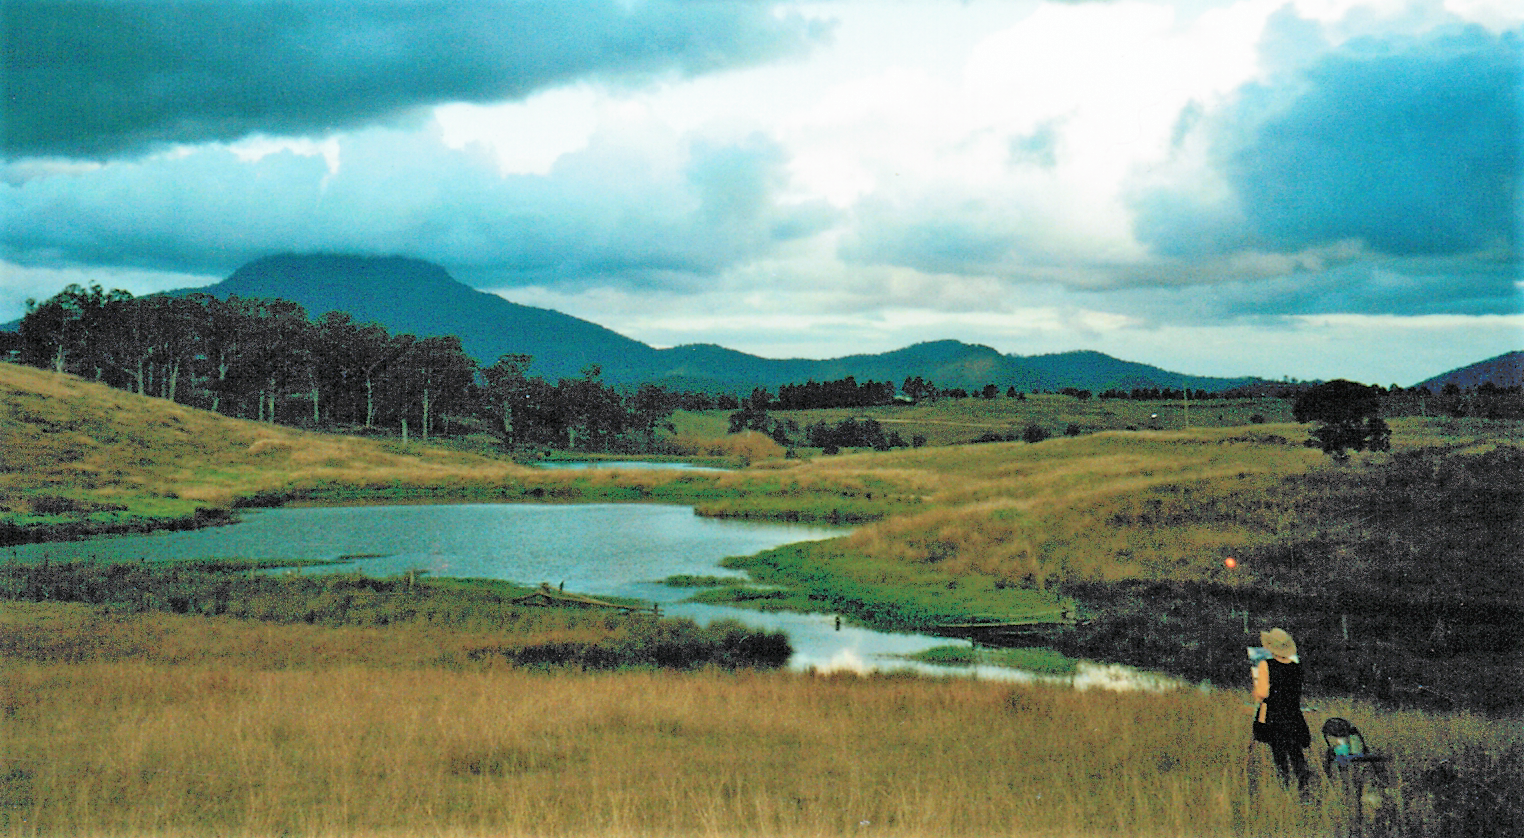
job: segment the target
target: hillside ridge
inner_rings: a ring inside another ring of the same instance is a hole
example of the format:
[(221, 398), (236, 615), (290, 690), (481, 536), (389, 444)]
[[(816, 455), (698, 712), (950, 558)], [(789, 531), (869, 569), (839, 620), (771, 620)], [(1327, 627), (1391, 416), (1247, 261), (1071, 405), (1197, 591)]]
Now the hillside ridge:
[[(711, 343), (694, 343), (659, 349), (595, 323), (554, 310), (520, 304), (459, 282), (443, 266), (407, 256), (367, 256), (335, 253), (285, 254), (253, 260), (214, 285), (165, 292), (174, 295), (204, 293), (224, 299), (231, 296), (279, 298), (300, 304), (314, 320), (331, 310), (345, 312), (358, 322), (377, 323), (392, 332), (429, 336), (458, 335), (466, 352), (484, 367), (508, 353), (532, 356), (531, 374), (553, 380), (574, 377), (596, 364), (606, 383), (628, 386), (647, 383), (688, 391), (743, 394), (755, 388), (850, 377), (895, 383), (918, 376), (943, 388), (978, 390), (989, 384), (1020, 391), (1176, 389), (1264, 391), (1278, 382), (1258, 377), (1216, 377), (1185, 374), (1088, 350), (1030, 355), (1003, 354), (990, 347), (949, 339), (927, 341), (880, 353), (863, 353), (827, 359), (762, 357)], [(1437, 391), (1450, 382), (1466, 388), (1489, 382), (1502, 387), (1524, 385), (1524, 352), (1512, 352), (1415, 383)], [(0, 331), (17, 329), (20, 321), (0, 325)]]

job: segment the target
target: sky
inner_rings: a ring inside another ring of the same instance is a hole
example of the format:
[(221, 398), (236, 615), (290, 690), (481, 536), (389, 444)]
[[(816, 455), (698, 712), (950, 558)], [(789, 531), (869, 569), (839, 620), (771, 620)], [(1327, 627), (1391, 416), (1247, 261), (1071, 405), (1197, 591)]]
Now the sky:
[(965, 0), (847, 0), (797, 3), (738, 0), (370, 0), (5, 1), (0, 7), (0, 323), (75, 282), (142, 293), (213, 284), (246, 262), (283, 251), (401, 255), (435, 261), (459, 280), (514, 301), (581, 317), (657, 347), (709, 342), (767, 357), (833, 358), (952, 338), (1023, 356), (1088, 349), (1189, 374), (1407, 385), (1523, 346), (1524, 6), (1511, 0)]

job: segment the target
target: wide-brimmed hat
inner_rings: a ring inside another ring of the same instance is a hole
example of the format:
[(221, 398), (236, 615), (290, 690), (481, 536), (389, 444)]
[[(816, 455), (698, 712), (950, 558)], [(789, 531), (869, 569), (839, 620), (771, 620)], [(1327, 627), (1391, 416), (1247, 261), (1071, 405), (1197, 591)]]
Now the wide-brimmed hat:
[(1288, 658), (1296, 656), (1297, 648), (1295, 641), (1288, 632), (1279, 628), (1274, 628), (1268, 631), (1261, 632), (1261, 644), (1275, 655)]

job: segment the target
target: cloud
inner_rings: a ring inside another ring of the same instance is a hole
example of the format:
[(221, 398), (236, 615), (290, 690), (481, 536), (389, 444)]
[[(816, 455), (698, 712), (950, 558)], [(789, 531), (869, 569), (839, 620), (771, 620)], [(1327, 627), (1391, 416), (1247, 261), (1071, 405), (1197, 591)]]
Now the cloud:
[[(1293, 73), (1243, 86), (1224, 109), (1198, 118), (1196, 127), (1222, 191), (1187, 183), (1140, 190), (1134, 199), (1136, 236), (1160, 255), (1183, 257), (1250, 249), (1289, 253), (1355, 240), (1371, 254), (1404, 258), (1430, 258), (1475, 253), (1517, 261), (1521, 165), (1521, 101), (1524, 58), (1519, 30), (1495, 35), (1477, 27), (1447, 27), (1425, 35), (1349, 40)], [(1285, 42), (1270, 32), (1265, 49)]]
[(451, 150), (433, 133), (374, 129), (347, 136), (306, 152), (268, 149), (254, 160), (245, 148), (214, 146), (21, 179), (0, 189), (0, 258), (27, 266), (115, 265), (141, 269), (224, 275), (248, 260), (282, 251), (310, 251), (403, 254), (436, 261), (464, 279), (495, 286), (604, 284), (629, 287), (690, 283), (820, 230), (834, 217), (822, 202), (783, 204), (786, 157), (774, 141), (761, 133), (735, 138), (669, 135), (655, 128), (621, 125), (595, 135), (586, 148), (563, 156), (547, 175), (501, 174), (490, 151), (475, 145)]
[(1189, 265), (1166, 263), (1154, 269), (1166, 274), (1206, 274), (1188, 282), (1167, 283), (1164, 279), (1130, 288), (1112, 290), (1093, 304), (1146, 317), (1150, 322), (1183, 324), (1297, 316), (1353, 314), (1376, 316), (1459, 316), (1516, 315), (1524, 312), (1516, 271), (1506, 263), (1459, 258), (1335, 260), (1340, 264), (1304, 270), (1286, 268), (1286, 257), (1258, 256), (1271, 265), (1243, 267), (1244, 257)]
[(7, 0), (0, 8), (0, 42), (3, 46), (5, 119), (0, 131), (0, 148), (7, 157), (50, 156), (102, 159), (144, 152), (164, 144), (233, 140), (250, 135), (309, 136), (408, 119), (430, 104), (511, 100), (580, 79), (637, 82), (667, 75), (687, 76), (799, 54), (823, 40), (828, 27), (796, 16), (775, 14), (769, 4), (744, 0), (525, 0), (379, 2), (296, 0), (289, 2), (191, 2)]

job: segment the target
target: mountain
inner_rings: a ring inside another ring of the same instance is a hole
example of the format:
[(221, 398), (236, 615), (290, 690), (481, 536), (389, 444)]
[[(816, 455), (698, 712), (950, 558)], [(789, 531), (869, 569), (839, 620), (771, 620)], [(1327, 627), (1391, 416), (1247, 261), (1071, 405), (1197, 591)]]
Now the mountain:
[(1414, 388), (1427, 388), (1432, 392), (1440, 392), (1446, 385), (1453, 384), (1462, 389), (1475, 387), (1488, 382), (1499, 387), (1524, 386), (1524, 351), (1513, 351), (1432, 377), (1416, 384)]
[(532, 355), (531, 373), (552, 380), (579, 375), (590, 363), (601, 365), (604, 380), (612, 384), (658, 383), (678, 390), (745, 393), (755, 387), (854, 378), (898, 383), (917, 375), (940, 386), (975, 390), (991, 383), (1024, 391), (1076, 388), (1098, 392), (1108, 389), (1157, 388), (1223, 390), (1258, 382), (1259, 378), (1212, 378), (1186, 375), (1116, 359), (1098, 352), (1074, 352), (1026, 357), (1003, 354), (989, 347), (948, 340), (921, 343), (889, 352), (822, 360), (765, 358), (707, 343), (657, 349), (591, 322), (550, 310), (517, 304), (458, 282), (442, 267), (417, 259), (326, 254), (306, 255), (287, 254), (255, 260), (215, 285), (169, 292), (173, 294), (206, 293), (217, 297), (282, 298), (302, 305), (313, 319), (331, 311), (344, 311), (359, 322), (377, 322), (395, 334), (458, 335), (466, 352), (485, 366), (507, 352)]
[(280, 298), (299, 303), (314, 318), (333, 310), (349, 313), (358, 322), (378, 322), (392, 332), (422, 336), (459, 335), (465, 352), (485, 366), (507, 352), (533, 355), (535, 373), (553, 379), (575, 376), (590, 363), (601, 363), (609, 380), (622, 380), (648, 368), (653, 348), (598, 325), (551, 310), (520, 305), (460, 283), (437, 265), (411, 258), (289, 254), (264, 258), (245, 265), (219, 284), (174, 293), (204, 292), (217, 297)]

